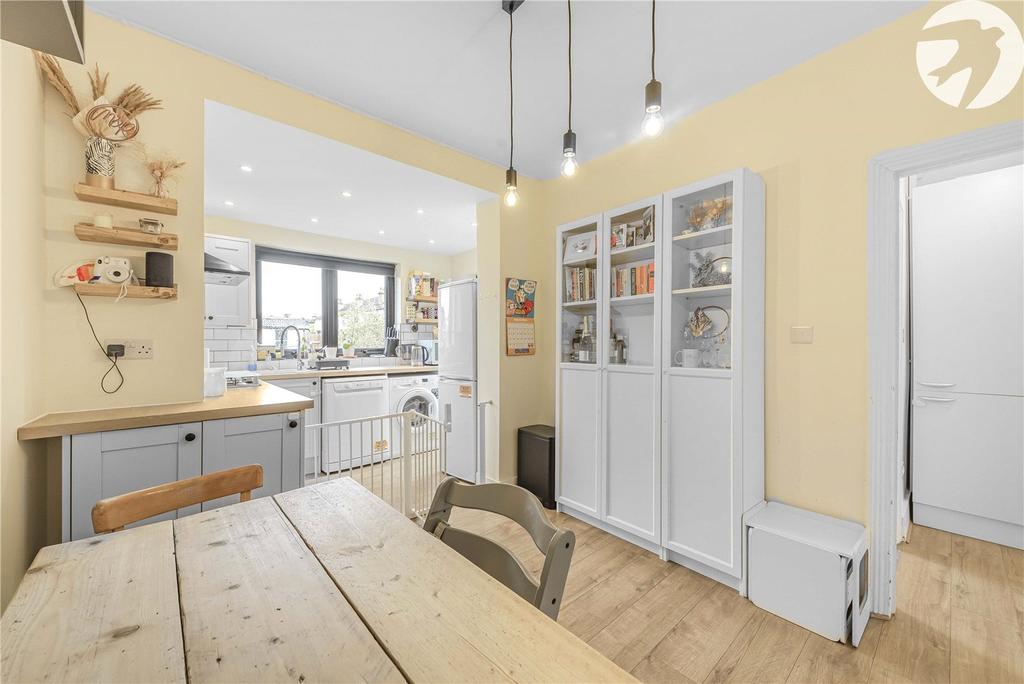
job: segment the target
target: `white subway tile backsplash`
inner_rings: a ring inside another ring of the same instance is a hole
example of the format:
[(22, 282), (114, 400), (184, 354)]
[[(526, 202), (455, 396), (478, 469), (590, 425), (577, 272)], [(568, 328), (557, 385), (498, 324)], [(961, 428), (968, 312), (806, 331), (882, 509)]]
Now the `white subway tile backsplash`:
[(298, 369), (298, 360), (294, 359), (284, 359), (279, 361), (278, 362), (280, 369)]
[(241, 329), (233, 328), (228, 328), (224, 329), (214, 329), (214, 339), (233, 340), (241, 339)]
[(241, 338), (245, 340), (253, 341), (253, 342), (257, 339), (256, 332), (255, 328), (247, 328), (242, 330), (241, 331)]
[(248, 363), (243, 361), (241, 362), (232, 362), (228, 363), (228, 369), (233, 371), (242, 370), (247, 370)]
[(229, 342), (228, 340), (224, 340), (206, 339), (204, 342), (204, 346), (212, 351), (220, 351), (227, 350)]
[(242, 361), (242, 354), (238, 351), (218, 351), (216, 352), (212, 352), (214, 361), (223, 362)]
[(224, 362), (212, 361), (211, 360), (210, 367), (228, 368), (228, 363)]
[(253, 349), (253, 343), (248, 340), (228, 340), (228, 349), (238, 351), (247, 351), (251, 352)]

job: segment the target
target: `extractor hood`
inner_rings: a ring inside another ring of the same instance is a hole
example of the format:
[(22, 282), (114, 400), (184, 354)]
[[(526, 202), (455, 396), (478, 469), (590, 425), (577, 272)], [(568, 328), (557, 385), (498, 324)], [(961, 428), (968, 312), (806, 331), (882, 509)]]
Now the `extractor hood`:
[(246, 270), (230, 263), (218, 257), (206, 252), (204, 258), (205, 283), (209, 284), (232, 285), (239, 285), (249, 277), (250, 273)]

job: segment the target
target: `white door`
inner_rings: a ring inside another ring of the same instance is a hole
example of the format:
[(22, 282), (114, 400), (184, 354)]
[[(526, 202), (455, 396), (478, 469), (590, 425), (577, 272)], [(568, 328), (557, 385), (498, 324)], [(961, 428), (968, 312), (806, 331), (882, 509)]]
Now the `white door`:
[(669, 375), (666, 394), (668, 417), (667, 426), (669, 443), (666, 470), (668, 498), (665, 545), (672, 550), (737, 577), (741, 575), (737, 463), (733, 450), (731, 378)]
[(607, 396), (606, 496), (605, 521), (651, 541), (656, 541), (656, 510), (660, 505), (660, 495), (655, 477), (655, 449), (654, 378), (652, 372), (639, 373), (608, 370), (607, 375)]
[(441, 286), (439, 290), (439, 376), (464, 380), (476, 380), (476, 331), (477, 285), (475, 281), (466, 281), (461, 283)]
[(440, 379), (439, 384), (439, 394), (438, 399), (440, 419), (447, 427), (447, 438), (446, 473), (465, 481), (475, 483), (482, 482), (483, 473), (478, 461), (479, 451), (477, 428), (477, 412), (476, 383), (472, 382), (446, 379)]
[(558, 425), (557, 429), (559, 482), (558, 487), (558, 502), (594, 516), (601, 515), (598, 509), (600, 428), (600, 372), (590, 369), (566, 368), (561, 370)]
[(912, 483), (913, 519), (921, 524), (1024, 549), (1024, 344), (1024, 209), (1021, 190), (1024, 185), (1024, 167), (1019, 165), (922, 185), (914, 189), (911, 202), (912, 372), (911, 387)]

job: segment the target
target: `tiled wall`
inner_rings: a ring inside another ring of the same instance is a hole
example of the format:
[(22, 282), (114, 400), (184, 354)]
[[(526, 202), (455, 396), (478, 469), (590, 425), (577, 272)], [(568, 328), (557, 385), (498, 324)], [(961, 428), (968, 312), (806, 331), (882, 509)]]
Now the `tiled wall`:
[(229, 370), (247, 370), (248, 363), (255, 357), (256, 333), (255, 328), (204, 328), (204, 347), (210, 349), (211, 361), (210, 365), (214, 367), (223, 367)]
[(404, 344), (409, 343), (413, 343), (419, 340), (434, 340), (437, 326), (431, 325), (419, 324), (417, 333), (412, 331), (412, 324), (403, 324), (399, 326), (398, 336), (400, 343)]

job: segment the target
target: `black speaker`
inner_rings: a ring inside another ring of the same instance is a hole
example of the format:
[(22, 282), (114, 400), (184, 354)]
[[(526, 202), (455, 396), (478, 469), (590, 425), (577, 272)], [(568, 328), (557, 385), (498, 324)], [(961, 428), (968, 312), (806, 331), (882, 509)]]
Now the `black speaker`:
[(150, 251), (146, 253), (146, 285), (154, 287), (172, 287), (174, 283), (173, 274), (173, 257), (167, 253)]

